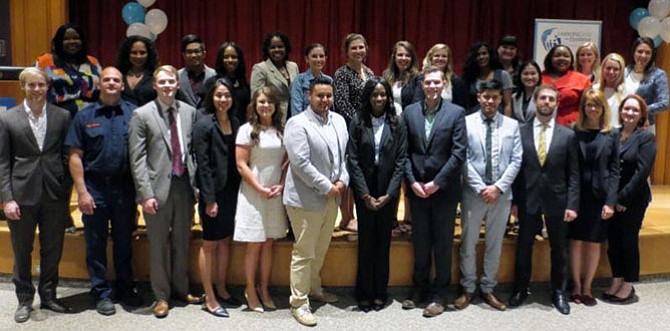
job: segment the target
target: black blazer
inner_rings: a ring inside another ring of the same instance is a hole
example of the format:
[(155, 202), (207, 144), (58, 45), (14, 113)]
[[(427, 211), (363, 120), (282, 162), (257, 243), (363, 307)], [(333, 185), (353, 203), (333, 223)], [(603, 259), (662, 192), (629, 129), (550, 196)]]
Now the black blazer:
[(644, 129), (636, 129), (625, 142), (621, 143), (619, 152), (620, 166), (620, 176), (618, 196), (618, 203), (624, 206), (645, 205), (651, 200), (651, 191), (647, 179), (650, 175), (651, 169), (654, 163), (656, 154), (656, 147), (654, 135), (650, 132)]
[(20, 205), (37, 205), (45, 196), (55, 200), (64, 200), (69, 199), (67, 187), (70, 182), (67, 164), (67, 148), (64, 144), (70, 121), (70, 113), (66, 110), (50, 104), (46, 105), (47, 119), (47, 128), (42, 150), (40, 150), (31, 128), (26, 110), (22, 103), (0, 114), (0, 195), (3, 202), (14, 200)]
[[(451, 74), (450, 81), (452, 85), (452, 103), (457, 105), (467, 110), (468, 94), (468, 89), (467, 85), (463, 79), (454, 74)], [(413, 102), (423, 101), (425, 97), (422, 87), (423, 77), (422, 74), (417, 76), (417, 83), (418, 87), (415, 92)], [(403, 109), (405, 106), (403, 103)]]
[(350, 176), (350, 185), (357, 197), (361, 198), (371, 192), (368, 183), (378, 183), (374, 191), (381, 195), (385, 194), (392, 198), (398, 198), (400, 186), (404, 173), (407, 143), (405, 126), (398, 117), (397, 128), (392, 128), (390, 122), (386, 120), (382, 133), (377, 176), (375, 180), (375, 146), (373, 129), (370, 123), (364, 123), (357, 115), (351, 123), (349, 131), (350, 136), (347, 147), (348, 158), (347, 163)]
[(437, 112), (433, 124), (433, 128), (429, 137), (425, 137), (425, 126), (424, 103), (422, 101), (410, 105), (403, 112), (403, 118), (407, 131), (407, 158), (405, 175), (410, 185), (417, 181), (425, 183), (433, 181), (439, 186), (441, 191), (446, 191), (447, 202), (459, 202), (461, 193), (461, 167), (466, 157), (467, 139), (464, 112), (463, 108), (446, 101), (442, 101), (440, 108)]
[(541, 212), (554, 215), (563, 215), (566, 209), (578, 211), (580, 194), (580, 174), (578, 144), (576, 140), (574, 131), (555, 122), (552, 139), (547, 154), (544, 165), (541, 167), (534, 141), (533, 121), (520, 127), (520, 132), (523, 150), (522, 166), (513, 186), (513, 203), (518, 206), (520, 213), (536, 214)]
[[(204, 203), (208, 203), (215, 202), (217, 194), (223, 192), (228, 181), (233, 180), (240, 182), (240, 176), (236, 171), (230, 172), (229, 169), (234, 169), (236, 164), (234, 142), (232, 151), (224, 140), (224, 136), (220, 129), (216, 117), (212, 114), (207, 114), (199, 117), (195, 124), (193, 131), (193, 142), (195, 157), (197, 162), (196, 181), (198, 187)], [(234, 141), (239, 128), (239, 125), (235, 117), (230, 117), (233, 131), (232, 134)]]
[[(619, 167), (619, 135), (618, 130), (614, 129), (605, 134), (599, 133), (596, 138), (597, 150), (595, 157), (598, 163), (596, 169), (592, 172), (590, 186), (591, 186), (593, 195), (597, 198), (605, 200), (605, 205), (614, 206), (617, 202), (620, 172)], [(583, 172), (585, 169), (583, 165), (585, 161), (587, 150), (584, 140), (587, 136), (589, 132), (584, 132), (576, 131), (576, 137), (579, 143), (580, 149), (580, 166)]]

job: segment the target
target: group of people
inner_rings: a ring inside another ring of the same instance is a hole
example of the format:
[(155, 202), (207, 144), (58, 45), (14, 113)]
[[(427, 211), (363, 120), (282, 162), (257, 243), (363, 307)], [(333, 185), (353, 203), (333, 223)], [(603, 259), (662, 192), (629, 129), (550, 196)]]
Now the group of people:
[[(361, 34), (347, 34), (342, 47), (348, 61), (331, 77), (323, 72), (328, 50), (321, 44), (310, 44), (303, 53), (309, 69), (300, 74), (296, 63), (289, 60), (291, 43), (280, 31), (268, 34), (261, 43), (265, 60), (254, 65), (247, 83), (244, 55), (238, 44), (226, 41), (218, 48), (215, 69), (205, 66), (206, 47), (200, 36), (186, 35), (181, 44), (185, 68), (160, 65), (153, 41), (139, 36), (128, 37), (121, 45), (116, 66), (103, 67), (88, 53), (83, 30), (66, 23), (55, 32), (51, 52), (39, 57), (35, 68), (25, 68), (19, 78), (26, 100), (0, 115), (0, 191), (10, 229), (15, 263), (13, 278), (19, 303), (14, 320), (25, 323), (31, 315), (35, 290), (31, 280), (31, 256), (35, 227), (39, 227), (41, 273), (38, 288), (42, 308), (64, 313), (72, 311), (55, 297), (71, 188), (76, 189), (86, 238), (86, 262), (98, 313), (109, 316), (115, 313), (114, 299), (134, 307), (142, 304), (132, 273), (132, 234), (136, 227), (137, 203), (142, 207), (149, 243), (154, 316), (168, 316), (171, 298), (190, 304), (201, 304), (204, 311), (218, 317), (229, 317), (225, 306), (242, 305), (225, 287), (231, 240), (246, 243), (244, 262), (246, 304), (253, 313), (277, 309), (269, 289), (274, 240), (286, 237), (289, 227), (295, 237), (290, 266), (290, 312), (299, 323), (311, 326), (317, 323), (309, 301), (338, 302), (337, 296), (324, 290), (319, 276), (340, 208), (342, 229), (358, 230), (358, 269), (355, 292), (360, 311), (381, 310), (388, 304), (389, 257), (391, 237), (403, 185), (413, 229), (413, 290), (401, 307), (410, 310), (425, 302), (424, 317), (441, 315), (451, 277), (451, 261), (456, 213), (460, 203), (462, 233), (460, 246), (461, 292), (453, 306), (466, 309), (479, 287), (483, 301), (498, 310), (521, 305), (528, 295), (534, 237), (546, 225), (551, 246), (553, 304), (563, 315), (570, 312), (569, 302), (595, 305), (591, 287), (602, 243), (608, 241), (613, 280), (602, 299), (617, 303), (633, 302), (639, 273), (638, 235), (651, 195), (648, 179), (656, 152), (653, 131), (654, 114), (667, 108), (667, 76), (654, 65), (655, 48), (649, 38), (638, 38), (633, 45), (634, 66), (626, 67), (622, 55), (607, 54), (596, 73), (598, 52), (592, 44), (586, 46), (595, 56), (578, 55), (579, 73), (571, 50), (560, 44), (549, 51), (542, 72), (535, 61), (521, 62), (514, 35), (502, 37), (497, 51), (484, 42), (475, 43), (467, 55), (462, 78), (454, 74), (451, 48), (441, 43), (430, 48), (419, 71), (419, 60), (412, 44), (401, 40), (394, 45), (388, 67), (379, 78), (364, 64), (369, 44)], [(494, 294), (503, 240), (510, 214), (519, 220), (513, 296), (505, 303)], [(203, 230), (198, 262), (204, 295), (198, 297), (190, 292), (188, 274), (191, 228), (196, 200)], [(483, 223), (485, 227), (485, 253), (482, 277), (477, 281), (476, 248)], [(107, 280), (106, 243), (111, 232), (116, 283)], [(571, 271), (572, 291), (567, 290), (568, 265)]]

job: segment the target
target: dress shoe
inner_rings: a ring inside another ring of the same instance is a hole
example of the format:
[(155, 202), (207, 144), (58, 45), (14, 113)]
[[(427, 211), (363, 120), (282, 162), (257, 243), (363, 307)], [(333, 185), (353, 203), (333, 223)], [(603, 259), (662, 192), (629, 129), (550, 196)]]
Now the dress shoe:
[(586, 306), (593, 306), (597, 305), (597, 302), (595, 298), (589, 295), (582, 295), (581, 298), (582, 303)]
[(190, 294), (186, 294), (186, 295), (179, 298), (179, 300), (185, 303), (190, 304), (201, 304), (203, 301), (204, 300), (200, 297), (194, 296)]
[(454, 303), (454, 307), (459, 310), (467, 308), (471, 302), (474, 295), (474, 293), (466, 292), (468, 291), (463, 291), (463, 293), (456, 299)]
[(507, 306), (497, 298), (493, 292), (489, 292), (491, 293), (482, 293), (482, 299), (490, 306), (500, 311), (505, 311), (507, 308)]
[(107, 298), (104, 298), (97, 301), (96, 306), (96, 311), (100, 314), (106, 316), (110, 316), (115, 314), (116, 310), (114, 304), (111, 299)]
[(523, 304), (523, 303), (528, 296), (527, 291), (518, 291), (513, 293), (508, 302), (509, 306), (512, 307), (517, 307)]
[(416, 292), (415, 292), (402, 302), (402, 309), (407, 310), (416, 308), (418, 304), (419, 304), (423, 301), (420, 295)]
[(201, 309), (206, 312), (216, 317), (227, 318), (229, 317), (229, 314), (225, 308), (221, 306), (219, 306), (213, 310), (211, 310), (208, 308), (206, 303), (203, 303)]
[(254, 312), (261, 313), (265, 312), (264, 311), (262, 304), (256, 305), (252, 305), (249, 301), (249, 296), (245, 289), (244, 295), (247, 302), (248, 309)]
[(623, 298), (613, 295), (609, 302), (622, 305), (634, 303), (638, 301), (638, 299), (636, 295), (635, 294), (635, 289), (633, 288), (632, 287), (631, 291), (627, 297)]
[(307, 326), (316, 326), (317, 324), (316, 318), (314, 316), (311, 312), (308, 304), (304, 304), (299, 307), (291, 307), (290, 310), (293, 317), (301, 324)]
[(553, 303), (553, 304), (560, 313), (565, 315), (569, 315), (570, 313), (570, 307), (567, 299), (565, 295), (566, 294), (564, 294), (560, 292), (555, 292), (552, 299)]
[(59, 313), (71, 313), (72, 311), (70, 307), (65, 306), (56, 299), (52, 299), (54, 300), (50, 300), (42, 302), (41, 301), (40, 307), (41, 309), (45, 309), (53, 311)]
[(22, 323), (27, 321), (30, 317), (32, 311), (32, 307), (29, 305), (19, 305), (14, 315), (14, 320), (18, 323)]
[(385, 300), (377, 299), (376, 298), (373, 302), (372, 308), (376, 311), (380, 311), (380, 310), (384, 309), (385, 305)]
[(602, 300), (605, 301), (611, 301), (614, 296), (615, 298), (615, 295), (614, 294), (610, 294), (606, 292), (605, 291), (602, 295)]
[(435, 301), (431, 303), (423, 310), (423, 316), (426, 317), (434, 317), (439, 315), (443, 313), (445, 308), (443, 303), (439, 301)]
[(328, 303), (335, 303), (339, 301), (339, 298), (335, 295), (334, 294), (323, 291), (321, 293), (309, 294), (309, 299), (314, 301)]
[(372, 310), (372, 304), (369, 302), (371, 301), (363, 300), (361, 301), (359, 301), (357, 306), (359, 310), (366, 313)]
[(164, 300), (156, 301), (153, 311), (154, 316), (158, 318), (163, 318), (167, 316), (169, 312), (169, 307), (168, 302)]
[(262, 292), (259, 287), (256, 292), (260, 294), (259, 298), (266, 311), (273, 311), (277, 309), (277, 307), (271, 295), (265, 296), (263, 294), (263, 290)]
[(577, 304), (581, 304), (583, 303), (583, 299), (581, 295), (579, 294), (572, 294), (570, 297), (570, 301), (575, 303)]

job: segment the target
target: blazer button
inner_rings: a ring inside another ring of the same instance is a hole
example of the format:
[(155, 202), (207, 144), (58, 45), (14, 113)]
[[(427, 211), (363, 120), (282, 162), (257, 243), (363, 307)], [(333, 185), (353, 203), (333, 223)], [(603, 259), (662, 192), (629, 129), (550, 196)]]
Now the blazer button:
[(169, 179), (171, 179), (171, 174), (168, 174), (167, 177)]

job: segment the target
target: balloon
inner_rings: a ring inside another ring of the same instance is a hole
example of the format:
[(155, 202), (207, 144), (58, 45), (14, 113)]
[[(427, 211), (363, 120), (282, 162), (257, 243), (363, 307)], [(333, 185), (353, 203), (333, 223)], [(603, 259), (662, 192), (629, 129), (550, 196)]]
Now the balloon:
[(670, 17), (666, 18), (661, 21), (661, 28), (660, 37), (666, 42), (670, 42)]
[(658, 35), (661, 30), (661, 26), (660, 22), (656, 17), (652, 16), (648, 16), (643, 18), (638, 25), (638, 29), (639, 35), (645, 37), (654, 38)]
[(134, 24), (129, 25), (126, 32), (126, 36), (131, 36), (135, 35), (142, 36), (147, 38), (151, 38), (151, 32), (147, 26), (145, 24), (141, 23), (132, 23)]
[(123, 6), (122, 13), (122, 17), (124, 21), (128, 24), (139, 23), (144, 23), (144, 7), (137, 3), (130, 2)]
[(147, 12), (145, 19), (145, 23), (152, 32), (157, 35), (164, 31), (167, 26), (168, 20), (167, 16), (163, 10), (157, 9), (152, 9)]
[(653, 42), (655, 47), (659, 47), (663, 41), (662, 37), (659, 35), (660, 36), (656, 36), (656, 38), (654, 38)]
[(659, 20), (665, 18), (670, 12), (670, 0), (651, 0), (649, 3), (648, 8), (649, 14), (659, 19)]
[(142, 6), (146, 8), (149, 7), (154, 4), (156, 0), (137, 0), (138, 3), (142, 5)]
[(631, 12), (631, 13), (629, 17), (629, 22), (631, 26), (634, 30), (638, 30), (638, 25), (641, 20), (645, 17), (649, 16), (649, 11), (645, 8), (640, 7), (635, 9)]

